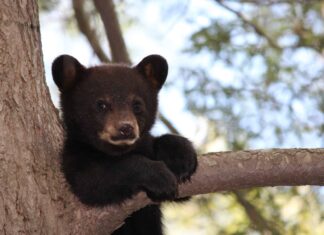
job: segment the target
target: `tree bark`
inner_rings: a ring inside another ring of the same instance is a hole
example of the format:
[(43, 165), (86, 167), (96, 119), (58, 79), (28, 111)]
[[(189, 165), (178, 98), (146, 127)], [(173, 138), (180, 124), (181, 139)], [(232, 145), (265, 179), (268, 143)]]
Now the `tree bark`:
[[(63, 132), (57, 112), (50, 99), (48, 88), (45, 83), (40, 40), (37, 1), (33, 0), (20, 1), (16, 0), (4, 0), (0, 7), (0, 162), (0, 234), (106, 234), (113, 231), (122, 224), (124, 219), (134, 211), (152, 202), (142, 193), (127, 201), (121, 205), (109, 206), (102, 208), (90, 208), (83, 205), (71, 194), (60, 171), (59, 157), (63, 136)], [(215, 153), (203, 156), (199, 160), (199, 168), (190, 183), (180, 185), (179, 196), (186, 196), (219, 191), (260, 186), (293, 185), (324, 185), (324, 149), (291, 149), (289, 150), (268, 150)]]
[(59, 176), (59, 163), (57, 159), (63, 133), (57, 113), (50, 99), (48, 88), (45, 84), (39, 28), (37, 1), (33, 0), (24, 1), (12, 0), (6, 0), (1, 3), (0, 12), (0, 126), (0, 234), (63, 234), (68, 225), (66, 220), (61, 217), (65, 206), (62, 199), (67, 191), (62, 184), (63, 178)]
[(100, 45), (100, 43), (98, 39), (96, 30), (92, 28), (89, 22), (89, 15), (86, 14), (84, 7), (84, 0), (72, 0), (73, 10), (74, 8), (74, 13), (79, 30), (86, 36), (86, 38), (91, 46), (95, 53), (101, 61), (107, 63), (111, 61), (109, 59), (106, 55), (104, 51)]
[[(180, 185), (179, 192), (179, 197), (190, 196), (214, 192), (267, 186), (284, 186), (309, 185), (324, 185), (324, 149), (273, 149), (269, 150), (261, 150), (228, 152), (210, 153), (199, 157), (199, 166), (197, 171), (190, 182)], [(107, 207), (103, 210), (97, 209), (93, 210), (82, 207), (79, 210), (80, 220), (75, 222), (74, 234), (101, 234), (110, 233), (118, 227), (122, 225), (123, 221), (128, 215), (152, 202), (142, 193), (132, 199), (119, 206), (113, 206)]]

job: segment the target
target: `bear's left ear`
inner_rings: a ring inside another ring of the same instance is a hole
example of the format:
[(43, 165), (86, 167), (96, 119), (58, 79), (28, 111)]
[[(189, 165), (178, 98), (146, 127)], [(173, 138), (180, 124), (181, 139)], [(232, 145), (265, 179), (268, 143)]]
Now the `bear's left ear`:
[(168, 66), (167, 62), (162, 56), (158, 55), (150, 55), (146, 57), (135, 67), (151, 84), (152, 84), (155, 89), (160, 90), (164, 83), (166, 79), (168, 72)]

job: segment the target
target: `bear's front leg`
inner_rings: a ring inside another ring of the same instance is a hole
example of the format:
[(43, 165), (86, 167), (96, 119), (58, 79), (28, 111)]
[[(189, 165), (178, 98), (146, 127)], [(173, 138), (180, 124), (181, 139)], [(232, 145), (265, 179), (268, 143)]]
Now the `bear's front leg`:
[(154, 139), (154, 148), (156, 159), (163, 161), (174, 174), (177, 178), (178, 182), (182, 183), (190, 179), (191, 175), (196, 171), (197, 165), (197, 156), (196, 152), (193, 147), (192, 143), (187, 139), (181, 136), (167, 134)]
[(117, 161), (109, 161), (105, 159), (95, 160), (97, 155), (88, 156), (81, 152), (77, 155), (66, 152), (63, 156), (63, 171), (73, 191), (83, 203), (94, 206), (100, 206), (110, 204), (118, 204), (130, 198), (137, 193), (144, 190), (153, 201), (158, 201), (171, 200), (177, 197), (178, 187), (176, 178), (173, 173), (169, 170), (165, 163), (151, 160), (141, 155), (130, 155)]

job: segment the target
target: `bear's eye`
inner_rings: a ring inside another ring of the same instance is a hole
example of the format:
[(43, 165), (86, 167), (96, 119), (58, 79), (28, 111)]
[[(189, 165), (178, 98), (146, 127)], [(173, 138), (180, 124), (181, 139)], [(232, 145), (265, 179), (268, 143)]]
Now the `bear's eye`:
[(107, 111), (111, 109), (111, 105), (108, 103), (102, 100), (98, 100), (96, 104), (96, 107), (99, 112), (103, 112)]
[(143, 110), (142, 107), (142, 103), (139, 101), (133, 101), (132, 108), (133, 108), (133, 112), (136, 114), (140, 114)]

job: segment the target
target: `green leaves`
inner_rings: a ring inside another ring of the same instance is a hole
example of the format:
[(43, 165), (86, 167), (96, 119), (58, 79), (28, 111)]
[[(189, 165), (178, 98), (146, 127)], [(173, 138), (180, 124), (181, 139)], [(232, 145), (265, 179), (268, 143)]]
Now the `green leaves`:
[[(262, 3), (233, 3), (225, 1), (216, 1), (219, 6), (232, 13), (235, 17), (221, 18), (213, 18), (210, 24), (196, 31), (190, 38), (191, 46), (184, 51), (192, 57), (210, 57), (209, 65), (202, 64), (194, 66), (190, 63), (190, 68), (184, 68), (187, 79), (183, 84), (189, 109), (225, 126), (230, 125), (238, 128), (227, 128), (220, 132), (230, 141), (230, 136), (239, 136), (238, 131), (243, 133), (252, 138), (246, 140), (247, 146), (264, 147), (276, 147), (293, 145), (306, 146), (318, 143), (314, 146), (320, 146), (319, 138), (324, 134), (321, 128), (323, 118), (319, 109), (324, 87), (318, 83), (324, 76), (322, 54), (324, 30), (323, 18), (318, 1), (302, 2), (271, 3), (262, 5)], [(291, 108), (296, 100), (300, 104), (298, 108)], [(229, 74), (232, 82), (225, 82)], [(316, 142), (307, 140), (311, 136)], [(231, 129), (235, 133), (228, 133)]]

